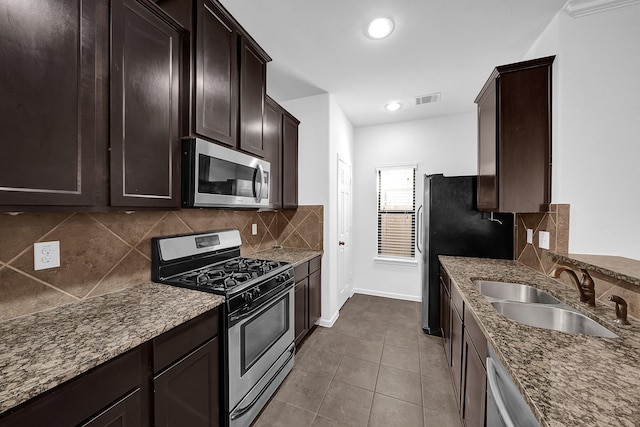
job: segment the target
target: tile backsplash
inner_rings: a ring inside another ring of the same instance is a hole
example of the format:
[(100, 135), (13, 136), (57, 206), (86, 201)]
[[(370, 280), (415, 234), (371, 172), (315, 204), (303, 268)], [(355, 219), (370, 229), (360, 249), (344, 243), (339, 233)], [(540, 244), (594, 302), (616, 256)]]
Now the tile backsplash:
[[(518, 261), (547, 275), (559, 264), (548, 255), (549, 250), (568, 255), (569, 225), (569, 204), (551, 204), (549, 212), (542, 213), (516, 214), (516, 220), (517, 228), (516, 232), (515, 257)], [(607, 299), (612, 294), (622, 296), (628, 303), (628, 314), (640, 320), (640, 287), (615, 278), (592, 271), (589, 272), (595, 282), (596, 304), (601, 305), (608, 305), (615, 309), (615, 304)], [(538, 248), (539, 231), (548, 231), (550, 235), (550, 250)], [(565, 273), (558, 279), (568, 286), (576, 287), (569, 276)], [(534, 230), (533, 244), (527, 244), (526, 239), (526, 228)]]
[[(44, 310), (82, 299), (111, 292), (150, 280), (151, 237), (232, 228), (240, 229), (242, 241), (241, 254), (246, 256), (279, 244), (288, 247), (323, 250), (323, 206), (301, 206), (296, 210), (283, 210), (274, 212), (240, 211), (205, 209), (190, 209), (174, 211), (153, 211), (94, 213), (25, 213), (14, 216), (0, 213), (0, 321)], [(59, 268), (33, 271), (33, 242), (60, 240), (61, 264)], [(257, 224), (257, 235), (251, 235), (251, 224)]]

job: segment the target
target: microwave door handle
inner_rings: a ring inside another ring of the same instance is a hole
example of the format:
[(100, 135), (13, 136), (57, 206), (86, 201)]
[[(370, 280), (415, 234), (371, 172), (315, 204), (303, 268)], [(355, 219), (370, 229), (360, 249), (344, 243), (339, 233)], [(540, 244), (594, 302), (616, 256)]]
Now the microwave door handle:
[(264, 170), (262, 166), (263, 165), (258, 164), (258, 169), (260, 177), (260, 187), (259, 191), (256, 192), (257, 194), (256, 200), (258, 204), (262, 201), (263, 195), (263, 189), (265, 184), (264, 181)]

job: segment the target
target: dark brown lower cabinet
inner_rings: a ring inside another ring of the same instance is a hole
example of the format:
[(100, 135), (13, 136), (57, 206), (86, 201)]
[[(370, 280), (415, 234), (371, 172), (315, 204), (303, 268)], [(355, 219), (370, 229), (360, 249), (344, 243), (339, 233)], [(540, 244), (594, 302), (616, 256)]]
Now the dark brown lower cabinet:
[(219, 380), (218, 376), (219, 352), (218, 339), (214, 338), (164, 371), (154, 378), (154, 418), (156, 426), (181, 426), (206, 427), (219, 425)]
[(308, 308), (307, 304), (308, 288), (308, 278), (305, 278), (295, 284), (295, 327), (294, 326), (295, 333), (295, 342), (297, 346), (306, 335), (309, 329), (308, 322)]
[[(486, 372), (485, 363), (487, 355), (487, 341), (472, 313), (464, 302), (456, 286), (450, 281), (445, 271), (441, 269), (441, 322), (443, 330), (443, 342), (445, 346), (445, 354), (450, 365), (455, 395), (460, 415), (465, 427), (485, 427), (486, 389)], [(447, 333), (450, 339), (446, 341)], [(450, 283), (447, 288), (446, 283)]]
[(85, 423), (81, 424), (84, 427), (99, 427), (136, 426), (141, 419), (142, 409), (142, 398), (140, 389), (137, 389), (116, 403), (94, 418)]
[(310, 330), (321, 316), (321, 255), (307, 262), (297, 265), (294, 269), (294, 275), (296, 283), (295, 288), (295, 342), (297, 347), (300, 344)]
[(79, 426), (101, 427), (176, 426), (219, 426), (220, 419), (219, 343), (218, 339), (219, 309), (217, 308), (195, 318), (75, 378), (0, 415), (0, 427)]
[(466, 427), (483, 427), (485, 423), (486, 385), (486, 370), (484, 364), (477, 351), (467, 331), (465, 329), (464, 338), (464, 358), (463, 362), (464, 380), (464, 388), (462, 406), (462, 417)]

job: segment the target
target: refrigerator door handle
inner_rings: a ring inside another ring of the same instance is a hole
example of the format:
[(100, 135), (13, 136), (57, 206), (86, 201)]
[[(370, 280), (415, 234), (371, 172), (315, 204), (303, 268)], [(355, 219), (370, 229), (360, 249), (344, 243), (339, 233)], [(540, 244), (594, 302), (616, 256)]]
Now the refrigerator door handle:
[(416, 241), (416, 245), (419, 252), (422, 253), (422, 250), (420, 246), (422, 234), (422, 226), (421, 228), (422, 222), (422, 218), (421, 211), (424, 205), (420, 205), (417, 212), (417, 220), (418, 224), (417, 225), (417, 229), (416, 233), (418, 234)]

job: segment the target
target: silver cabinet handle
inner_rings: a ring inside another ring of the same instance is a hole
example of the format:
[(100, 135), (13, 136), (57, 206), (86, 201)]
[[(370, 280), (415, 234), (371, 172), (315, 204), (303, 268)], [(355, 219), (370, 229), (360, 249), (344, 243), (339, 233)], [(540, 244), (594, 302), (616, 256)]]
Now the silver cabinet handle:
[(507, 427), (516, 427), (513, 422), (509, 414), (505, 404), (500, 390), (497, 381), (498, 372), (496, 370), (495, 363), (491, 357), (487, 357), (486, 363), (487, 375), (487, 380), (488, 384), (493, 396), (499, 413), (502, 419)]

